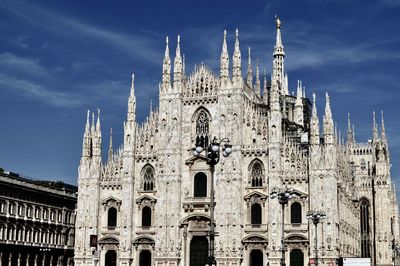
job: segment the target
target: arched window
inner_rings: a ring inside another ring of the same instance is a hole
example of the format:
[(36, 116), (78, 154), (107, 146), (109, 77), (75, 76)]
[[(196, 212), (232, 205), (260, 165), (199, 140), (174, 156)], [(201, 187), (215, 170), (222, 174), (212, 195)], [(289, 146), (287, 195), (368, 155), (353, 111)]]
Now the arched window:
[(261, 163), (262, 162), (256, 161), (250, 165), (250, 173), (251, 183), (251, 187), (262, 187), (263, 185), (263, 167)]
[(208, 145), (209, 137), (208, 138), (209, 132), (209, 118), (207, 113), (203, 110), (202, 110), (198, 113), (196, 121), (196, 146), (201, 146), (205, 149)]
[(152, 215), (152, 211), (150, 207), (149, 206), (145, 206), (142, 210), (142, 226), (145, 227), (151, 226)]
[(117, 226), (117, 209), (113, 207), (111, 207), (110, 209), (109, 207), (108, 214), (108, 224), (107, 224), (109, 228), (113, 228)]
[(293, 249), (290, 253), (290, 266), (304, 266), (304, 256), (303, 252), (299, 249)]
[(205, 173), (201, 172), (198, 172), (194, 177), (194, 197), (206, 197), (207, 195), (207, 177)]
[(301, 223), (302, 221), (302, 208), (300, 203), (296, 202), (294, 202), (291, 206), (291, 223)]
[(365, 258), (370, 257), (370, 237), (369, 233), (370, 229), (369, 218), (370, 214), (369, 213), (370, 205), (368, 200), (364, 198), (361, 200), (360, 207), (360, 214), (361, 234), (361, 257)]
[(155, 179), (154, 168), (150, 165), (148, 165), (144, 167), (142, 171), (142, 187), (144, 191), (153, 191), (155, 187)]
[(251, 224), (254, 225), (258, 225), (262, 224), (262, 208), (260, 204), (256, 203), (254, 203), (251, 207)]

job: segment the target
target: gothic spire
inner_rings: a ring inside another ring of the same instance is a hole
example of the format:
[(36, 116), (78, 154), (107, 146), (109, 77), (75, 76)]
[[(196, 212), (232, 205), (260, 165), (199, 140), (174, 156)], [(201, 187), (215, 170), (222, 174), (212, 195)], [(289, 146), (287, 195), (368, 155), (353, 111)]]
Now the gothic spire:
[(182, 59), (182, 76), (185, 77), (185, 55), (183, 52)]
[(248, 50), (248, 60), (247, 77), (247, 83), (251, 89), (253, 86), (253, 74), (252, 70), (251, 55), (251, 49), (249, 45)]
[(236, 29), (234, 53), (233, 56), (233, 77), (236, 78), (240, 78), (242, 77), (241, 68), (241, 54), (239, 44), (239, 33), (238, 29)]
[(378, 141), (378, 130), (376, 122), (375, 113), (375, 111), (373, 111), (373, 142), (375, 145)]
[(177, 41), (176, 54), (174, 62), (174, 82), (181, 82), (182, 76), (182, 59), (180, 49), (180, 35), (177, 36)]
[(167, 35), (166, 39), (166, 43), (165, 54), (163, 62), (162, 81), (162, 83), (166, 86), (168, 86), (170, 83), (171, 76), (170, 78), (171, 70), (171, 65), (169, 53), (169, 39)]
[(314, 92), (313, 94), (313, 102), (312, 113), (310, 129), (310, 144), (313, 145), (317, 145), (320, 143), (319, 130), (319, 121), (317, 113), (316, 102), (316, 96)]
[(87, 117), (86, 122), (84, 135), (86, 136), (87, 134), (87, 137), (90, 133), (90, 123), (89, 119), (90, 115), (90, 110), (88, 110), (87, 113)]
[(136, 106), (135, 89), (135, 76), (133, 72), (132, 74), (130, 94), (130, 95), (128, 99), (128, 107), (127, 120), (130, 121), (135, 121)]
[(295, 104), (295, 122), (300, 125), (303, 126), (304, 126), (304, 114), (302, 97), (301, 86), (301, 81), (298, 80), (297, 89), (297, 94)]
[(330, 98), (327, 92), (326, 95), (326, 102), (324, 118), (324, 140), (325, 144), (333, 144), (334, 142), (334, 138), (333, 140), (334, 135), (333, 120), (330, 105)]
[(260, 82), (259, 69), (259, 63), (257, 58), (256, 69), (256, 79), (255, 86), (256, 94), (259, 96), (261, 96), (261, 86)]
[(109, 143), (108, 156), (108, 160), (111, 161), (113, 154), (113, 150), (112, 135), (112, 128), (110, 128), (110, 138)]
[(276, 37), (276, 44), (275, 44), (273, 56), (274, 56), (273, 67), (273, 72), (272, 74), (273, 78), (280, 81), (280, 86), (283, 86), (282, 82), (284, 78), (284, 56), (285, 58), (284, 48), (282, 43), (281, 32), (281, 20), (276, 15), (276, 30), (277, 28)]
[(297, 87), (296, 102), (295, 104), (298, 105), (302, 105), (302, 84), (300, 80), (298, 80), (297, 83)]
[(267, 80), (267, 76), (265, 68), (264, 70), (264, 79), (263, 83), (264, 81), (263, 92), (263, 102), (266, 104), (268, 104), (268, 92), (267, 85), (268, 87)]
[(353, 136), (351, 127), (350, 114), (349, 112), (348, 114), (348, 120), (347, 135), (347, 143), (350, 144), (353, 142)]
[(383, 144), (386, 145), (387, 143), (387, 141), (385, 131), (384, 117), (383, 110), (381, 112), (381, 139)]
[(225, 29), (224, 32), (224, 36), (221, 54), (220, 61), (220, 77), (223, 79), (228, 79), (229, 77), (229, 55), (227, 49), (226, 35), (227, 33)]
[(95, 125), (94, 112), (92, 112), (92, 117), (91, 130), (91, 134), (94, 135), (95, 135)]
[(353, 143), (356, 143), (355, 132), (355, 128), (353, 123), (352, 128), (352, 139)]
[(96, 125), (96, 129), (97, 133), (100, 133), (101, 132), (100, 123), (100, 110), (101, 109), (97, 108), (97, 113), (98, 113)]
[(82, 157), (90, 157), (91, 151), (91, 142), (90, 123), (89, 116), (90, 118), (90, 112), (88, 109), (87, 114), (87, 116), (85, 128), (83, 140), (82, 153)]

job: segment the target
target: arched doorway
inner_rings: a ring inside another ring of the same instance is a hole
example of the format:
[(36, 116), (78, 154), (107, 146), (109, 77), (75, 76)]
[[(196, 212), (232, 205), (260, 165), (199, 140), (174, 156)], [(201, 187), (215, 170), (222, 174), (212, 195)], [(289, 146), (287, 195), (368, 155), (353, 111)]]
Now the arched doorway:
[(143, 250), (140, 252), (139, 261), (139, 266), (151, 266), (151, 252), (148, 250)]
[(117, 264), (117, 255), (115, 250), (108, 250), (105, 255), (105, 266), (116, 266)]
[(190, 266), (203, 266), (206, 264), (208, 255), (208, 239), (204, 236), (194, 236), (191, 241), (190, 246)]
[(299, 249), (292, 249), (290, 253), (290, 266), (304, 266), (304, 256), (303, 252)]
[(264, 265), (263, 262), (263, 255), (261, 250), (257, 249), (253, 250), (252, 250), (250, 254), (250, 266), (260, 266)]

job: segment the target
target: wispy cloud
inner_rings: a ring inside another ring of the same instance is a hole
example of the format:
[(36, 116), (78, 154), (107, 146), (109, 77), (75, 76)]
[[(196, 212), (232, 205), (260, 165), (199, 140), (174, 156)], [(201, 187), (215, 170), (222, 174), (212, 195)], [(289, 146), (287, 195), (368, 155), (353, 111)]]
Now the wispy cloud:
[(47, 71), (40, 63), (39, 59), (32, 59), (19, 56), (12, 53), (2, 53), (0, 56), (0, 69), (4, 70), (8, 70), (14, 72), (19, 72), (25, 74), (32, 75), (30, 76), (44, 77), (48, 75)]
[(160, 55), (162, 54), (154, 44), (156, 43), (154, 37), (146, 32), (138, 33), (126, 33), (94, 26), (76, 18), (70, 17), (48, 9), (30, 3), (24, 2), (23, 5), (19, 3), (4, 1), (8, 3), (0, 3), (0, 7), (31, 23), (32, 25), (36, 25), (66, 39), (87, 38), (94, 39), (99, 42), (120, 50), (129, 57), (141, 60), (145, 64), (160, 64)]
[(29, 98), (41, 101), (44, 103), (58, 107), (75, 107), (81, 104), (83, 100), (80, 96), (72, 94), (71, 92), (61, 92), (48, 89), (42, 85), (33, 82), (28, 80), (18, 79), (12, 76), (0, 73), (0, 86), (2, 90), (6, 90), (10, 93), (26, 98)]

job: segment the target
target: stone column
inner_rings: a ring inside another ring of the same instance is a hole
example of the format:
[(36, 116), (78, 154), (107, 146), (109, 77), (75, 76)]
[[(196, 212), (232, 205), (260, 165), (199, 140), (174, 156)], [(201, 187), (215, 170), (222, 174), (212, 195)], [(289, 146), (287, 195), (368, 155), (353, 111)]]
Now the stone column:
[(26, 266), (30, 265), (30, 254), (28, 253), (26, 257), (26, 261), (25, 265), (28, 265)]
[(11, 250), (9, 254), (9, 258), (8, 265), (11, 266), (12, 266), (12, 251)]
[(45, 266), (46, 259), (46, 255), (45, 252), (44, 252), (42, 260), (42, 266)]
[(20, 266), (21, 264), (21, 253), (19, 253), (18, 256), (17, 265)]
[(39, 255), (35, 254), (34, 262), (34, 266), (38, 266), (38, 256)]

